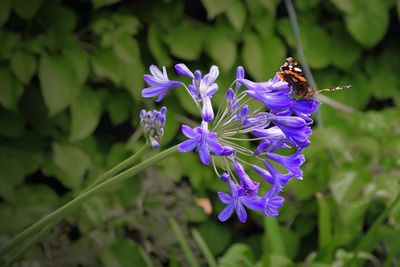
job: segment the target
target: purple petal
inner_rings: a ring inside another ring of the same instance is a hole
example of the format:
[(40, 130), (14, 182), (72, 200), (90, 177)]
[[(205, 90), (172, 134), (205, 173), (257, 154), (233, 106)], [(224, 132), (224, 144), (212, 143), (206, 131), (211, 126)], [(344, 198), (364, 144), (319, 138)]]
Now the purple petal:
[(151, 73), (156, 79), (163, 80), (165, 78), (163, 74), (160, 69), (156, 66), (155, 65), (151, 65), (149, 68)]
[(211, 102), (211, 99), (209, 97), (205, 97), (203, 100), (203, 104), (202, 113), (203, 119), (207, 122), (211, 121), (214, 117), (214, 114)]
[(226, 206), (222, 212), (218, 215), (218, 219), (223, 222), (229, 219), (231, 216), (235, 208), (234, 204), (232, 201), (230, 204)]
[(250, 209), (257, 211), (258, 210), (263, 210), (264, 206), (264, 203), (262, 198), (258, 196), (254, 196), (256, 197), (242, 197), (241, 199), (241, 203), (242, 201), (243, 205)]
[(213, 65), (210, 69), (210, 70), (208, 74), (204, 76), (204, 81), (208, 86), (215, 82), (219, 74), (219, 70), (217, 66)]
[(235, 201), (234, 204), (235, 202), (235, 206), (237, 217), (238, 215), (239, 221), (241, 221), (243, 224), (247, 219), (247, 213), (244, 207), (240, 201)]
[(218, 90), (218, 85), (215, 83), (212, 84), (208, 87), (206, 91), (208, 92), (205, 94), (209, 97), (212, 97)]
[(186, 125), (182, 125), (181, 130), (182, 128), (182, 132), (185, 136), (189, 138), (193, 138), (198, 135), (192, 128)]
[(274, 179), (270, 172), (256, 165), (252, 165), (253, 170), (258, 174), (267, 182), (271, 184), (274, 184)]
[(190, 78), (194, 78), (194, 75), (193, 74), (185, 64), (181, 63), (177, 64), (176, 63), (175, 68), (176, 72), (180, 75), (185, 76)]
[(210, 156), (207, 145), (205, 141), (206, 140), (202, 140), (198, 148), (200, 158), (203, 164), (208, 165), (210, 161)]
[(178, 151), (183, 153), (193, 151), (198, 145), (201, 139), (201, 136), (197, 136), (197, 137), (188, 140), (178, 145)]
[(213, 139), (207, 138), (207, 145), (209, 146), (210, 150), (211, 153), (215, 155), (222, 155), (224, 152), (224, 147), (217, 141)]
[(233, 200), (232, 196), (230, 196), (230, 195), (223, 192), (218, 192), (218, 196), (220, 200), (222, 203), (227, 204), (231, 203)]
[(147, 98), (151, 98), (160, 94), (165, 93), (166, 90), (168, 90), (164, 87), (150, 87), (148, 88), (144, 88), (142, 91), (142, 97)]

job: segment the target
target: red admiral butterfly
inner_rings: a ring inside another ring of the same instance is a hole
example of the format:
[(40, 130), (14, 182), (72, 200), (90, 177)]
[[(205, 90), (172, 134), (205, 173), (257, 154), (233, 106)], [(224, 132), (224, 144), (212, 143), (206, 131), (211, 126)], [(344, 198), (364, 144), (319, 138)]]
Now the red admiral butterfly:
[(308, 99), (313, 98), (314, 95), (323, 91), (334, 91), (339, 90), (346, 89), (351, 87), (351, 85), (342, 86), (317, 90), (313, 87), (309, 85), (307, 80), (300, 66), (293, 57), (288, 57), (280, 68), (279, 72), (277, 72), (277, 75), (281, 80), (286, 82), (291, 85), (296, 95), (301, 99)]

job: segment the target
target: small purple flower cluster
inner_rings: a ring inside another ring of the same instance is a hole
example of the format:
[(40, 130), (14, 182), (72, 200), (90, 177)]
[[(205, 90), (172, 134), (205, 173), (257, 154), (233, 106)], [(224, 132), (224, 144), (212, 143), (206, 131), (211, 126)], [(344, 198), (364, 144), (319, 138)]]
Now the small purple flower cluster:
[(142, 110), (140, 113), (140, 124), (145, 136), (153, 148), (160, 148), (160, 141), (164, 133), (164, 127), (166, 120), (166, 116), (167, 108), (163, 106), (159, 111), (155, 110), (151, 111)]
[[(153, 76), (145, 75), (145, 81), (151, 86), (142, 91), (142, 97), (158, 97), (157, 101), (161, 100), (169, 90), (180, 85), (186, 89), (193, 99), (201, 114), (202, 120), (200, 126), (192, 128), (186, 125), (182, 125), (182, 133), (189, 139), (177, 146), (180, 152), (198, 151), (201, 163), (207, 165), (212, 164), (216, 173), (224, 183), (229, 183), (231, 194), (220, 192), (218, 194), (220, 200), (227, 205), (217, 218), (222, 221), (226, 221), (235, 211), (240, 221), (245, 222), (247, 218), (247, 213), (245, 208), (260, 211), (266, 216), (277, 216), (279, 208), (283, 205), (284, 198), (279, 195), (285, 185), (292, 179), (302, 179), (302, 172), (300, 166), (306, 161), (301, 151), (310, 144), (309, 137), (312, 132), (310, 125), (312, 121), (310, 115), (318, 109), (319, 102), (313, 99), (297, 99), (292, 88), (285, 82), (280, 80), (277, 76), (266, 82), (254, 82), (244, 78), (245, 74), (243, 67), (237, 68), (235, 81), (226, 92), (224, 100), (215, 116), (211, 101), (213, 96), (218, 90), (218, 86), (215, 82), (219, 74), (218, 67), (212, 66), (207, 74), (203, 76), (199, 70), (193, 72), (184, 64), (176, 64), (175, 69), (178, 74), (193, 80), (188, 86), (181, 82), (169, 80), (164, 67), (162, 73), (156, 66), (151, 66), (150, 70)], [(267, 182), (270, 186), (265, 194), (259, 195), (259, 183), (251, 179), (243, 166), (248, 166)], [(253, 151), (242, 145), (243, 141), (258, 142)], [(256, 110), (251, 110), (251, 101), (256, 101), (262, 103), (264, 107)], [(281, 155), (282, 150), (295, 151), (290, 155)], [(275, 165), (280, 166), (287, 171), (282, 174)], [(259, 165), (253, 162), (262, 162)]]

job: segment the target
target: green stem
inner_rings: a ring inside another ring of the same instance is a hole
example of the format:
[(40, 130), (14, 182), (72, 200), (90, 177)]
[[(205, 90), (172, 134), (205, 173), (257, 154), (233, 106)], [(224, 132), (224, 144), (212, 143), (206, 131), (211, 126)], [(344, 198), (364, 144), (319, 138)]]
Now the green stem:
[(192, 232), (194, 238), (202, 252), (206, 260), (209, 267), (217, 267), (217, 263), (212, 253), (204, 240), (200, 234), (196, 229), (193, 229)]
[(57, 221), (51, 223), (46, 226), (37, 234), (31, 239), (26, 242), (14, 255), (12, 255), (10, 259), (6, 261), (3, 267), (8, 267), (13, 265), (29, 248), (34, 245), (46, 234), (59, 222)]
[(283, 240), (277, 219), (278, 218), (272, 217), (265, 217), (264, 219), (265, 237), (265, 241), (270, 245), (271, 253), (272, 254), (286, 256), (286, 253), (284, 244)]
[(128, 167), (134, 163), (149, 149), (149, 144), (148, 146), (147, 141), (141, 148), (130, 157), (111, 169), (99, 177), (88, 186), (82, 193), (86, 192), (90, 189), (100, 184), (109, 178), (116, 175), (118, 173), (124, 169)]
[[(135, 153), (130, 157), (114, 167), (103, 174), (90, 184), (81, 194), (83, 194), (92, 188), (100, 184), (106, 180), (112, 177), (121, 171), (134, 163), (147, 151), (149, 147), (147, 143), (146, 143)], [(23, 247), (18, 250), (6, 264), (5, 266), (9, 266), (17, 260), (22, 255), (32, 246), (37, 242), (57, 224), (60, 220), (57, 220), (48, 225), (44, 228), (24, 245)]]
[(394, 200), (391, 204), (390, 206), (386, 207), (386, 208), (374, 222), (356, 248), (352, 257), (350, 261), (346, 266), (361, 266), (362, 264), (359, 265), (355, 264), (356, 259), (359, 252), (364, 248), (366, 244), (370, 243), (371, 238), (373, 237), (378, 229), (382, 224), (388, 215), (396, 206), (400, 201), (400, 192), (399, 192)]
[(170, 217), (169, 221), (172, 229), (184, 253), (191, 267), (200, 267), (200, 266), (195, 257), (193, 252), (184, 236), (175, 219)]
[(3, 255), (12, 249), (17, 245), (23, 240), (31, 236), (37, 232), (43, 227), (61, 218), (69, 211), (78, 206), (95, 195), (101, 191), (114, 185), (130, 177), (135, 175), (149, 167), (171, 156), (177, 152), (177, 145), (166, 150), (155, 155), (149, 159), (129, 169), (94, 187), (83, 193), (78, 196), (55, 211), (40, 220), (19, 234), (7, 243), (2, 247), (0, 249), (0, 255), (4, 256)]

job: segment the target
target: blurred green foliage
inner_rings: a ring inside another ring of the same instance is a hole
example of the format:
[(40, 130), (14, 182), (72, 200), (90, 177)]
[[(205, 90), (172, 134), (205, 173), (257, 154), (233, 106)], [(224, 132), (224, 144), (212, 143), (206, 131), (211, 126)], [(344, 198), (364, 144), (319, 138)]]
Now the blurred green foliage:
[[(352, 89), (335, 93), (328, 96), (364, 112), (351, 114), (324, 104), (320, 110), (321, 120), (314, 129), (311, 146), (305, 150), (304, 181), (292, 181), (284, 194), (287, 201), (277, 221), (264, 223), (261, 215), (252, 213), (250, 221), (243, 225), (234, 220), (224, 224), (217, 221), (216, 214), (223, 208), (216, 198), (216, 192), (227, 190), (209, 168), (202, 166), (195, 154), (184, 154), (160, 164), (157, 173), (145, 174), (140, 179), (133, 179), (85, 204), (81, 210), (61, 225), (39, 246), (30, 250), (23, 261), (76, 266), (153, 266), (186, 266), (187, 262), (167, 222), (169, 217), (179, 218), (179, 224), (201, 264), (206, 262), (187, 227), (196, 228), (213, 256), (219, 258), (217, 266), (343, 266), (352, 255), (368, 229), (399, 192), (400, 170), (400, 80), (397, 72), (400, 68), (400, 0), (293, 0), (301, 29), (303, 50), (320, 88), (352, 83)], [(94, 178), (138, 149), (143, 142), (137, 129), (139, 112), (142, 107), (155, 108), (153, 101), (141, 100), (140, 91), (145, 86), (142, 77), (150, 64), (169, 67), (173, 78), (172, 65), (182, 62), (205, 71), (214, 63), (222, 70), (219, 82), (225, 89), (233, 79), (236, 65), (243, 65), (251, 79), (262, 81), (274, 75), (286, 56), (295, 55), (295, 43), (284, 4), (278, 0), (210, 0), (194, 1), (172, 0), (157, 1), (83, 0), (76, 1), (24, 0), (1, 0), (0, 5), (0, 218), (1, 237), (10, 237), (77, 194)], [(397, 266), (400, 259), (400, 208), (398, 204), (377, 229), (369, 243), (361, 249), (368, 265)], [(164, 146), (183, 140), (177, 134), (181, 123), (198, 115), (181, 90), (174, 90), (163, 102), (169, 108)], [(214, 211), (208, 216), (193, 201), (199, 198), (211, 200)], [(65, 253), (72, 249), (88, 253)], [(274, 242), (285, 244), (280, 249)], [(221, 89), (216, 99), (224, 95)]]

